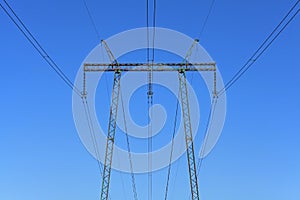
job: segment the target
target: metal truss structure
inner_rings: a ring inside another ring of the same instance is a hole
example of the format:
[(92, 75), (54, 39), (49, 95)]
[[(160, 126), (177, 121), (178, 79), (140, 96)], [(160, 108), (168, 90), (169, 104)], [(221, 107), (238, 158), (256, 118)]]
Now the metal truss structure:
[(112, 93), (110, 109), (110, 113), (106, 145), (105, 160), (102, 179), (101, 200), (108, 200), (109, 196), (109, 191), (111, 171), (113, 152), (114, 140), (115, 142), (116, 124), (120, 91), (121, 72), (148, 72), (151, 70), (155, 72), (163, 72), (167, 71), (172, 72), (178, 72), (180, 95), (180, 99), (182, 107), (182, 112), (184, 123), (185, 143), (186, 143), (188, 167), (189, 172), (190, 186), (192, 200), (198, 200), (200, 199), (199, 195), (194, 148), (193, 139), (193, 134), (191, 124), (190, 111), (186, 76), (186, 72), (191, 71), (204, 71), (213, 72), (214, 82), (214, 95), (217, 95), (216, 86), (216, 63), (213, 62), (209, 63), (191, 63), (187, 61), (191, 53), (191, 48), (189, 51), (185, 60), (187, 62), (179, 63), (118, 63), (106, 43), (102, 41), (111, 60), (111, 63), (84, 63), (83, 95), (86, 95), (86, 73), (95, 72), (114, 72), (114, 76)]

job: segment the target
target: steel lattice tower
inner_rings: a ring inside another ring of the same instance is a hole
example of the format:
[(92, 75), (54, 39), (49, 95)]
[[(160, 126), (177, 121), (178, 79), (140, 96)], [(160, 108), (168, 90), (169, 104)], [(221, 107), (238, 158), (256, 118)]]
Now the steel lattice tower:
[(110, 109), (110, 113), (106, 146), (105, 158), (102, 181), (101, 200), (109, 200), (109, 191), (111, 170), (116, 129), (116, 124), (120, 92), (120, 88), (121, 72), (151, 72), (163, 72), (167, 71), (171, 72), (177, 71), (178, 73), (180, 97), (182, 108), (182, 112), (184, 123), (185, 143), (186, 143), (189, 178), (192, 200), (198, 200), (200, 199), (199, 195), (195, 156), (193, 140), (193, 134), (191, 126), (190, 109), (189, 104), (187, 83), (186, 76), (186, 71), (208, 71), (213, 72), (214, 82), (214, 89), (213, 94), (216, 95), (216, 62), (200, 63), (192, 63), (188, 62), (192, 52), (192, 49), (198, 40), (195, 41), (189, 50), (183, 63), (119, 63), (117, 62), (105, 41), (102, 41), (112, 63), (84, 63), (83, 94), (86, 95), (86, 73), (95, 72), (114, 72), (113, 88)]

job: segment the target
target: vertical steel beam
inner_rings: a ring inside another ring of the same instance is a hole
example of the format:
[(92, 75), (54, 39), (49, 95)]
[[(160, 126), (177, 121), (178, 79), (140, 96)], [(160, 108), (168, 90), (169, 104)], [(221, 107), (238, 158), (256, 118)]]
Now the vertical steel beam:
[(116, 126), (118, 107), (119, 96), (120, 92), (120, 84), (121, 72), (117, 70), (117, 71), (114, 72), (114, 79), (112, 92), (112, 96), (110, 108), (110, 113), (108, 131), (106, 146), (105, 158), (104, 165), (102, 181), (101, 198), (99, 199), (104, 200), (108, 200), (109, 192), (110, 179), (111, 173), (111, 169), (113, 154), (114, 140), (115, 138)]
[(195, 157), (194, 152), (193, 137), (191, 124), (190, 113), (189, 103), (188, 96), (188, 92), (186, 80), (186, 74), (184, 69), (180, 69), (178, 74), (179, 78), (179, 85), (181, 102), (182, 108), (182, 112), (184, 123), (185, 138), (187, 151), (187, 155), (189, 172), (190, 184), (192, 200), (199, 200), (200, 198), (199, 196), (198, 185), (196, 167)]
[(213, 72), (214, 76), (214, 80), (213, 83), (214, 81), (213, 95), (216, 99), (217, 95), (217, 76), (216, 65), (214, 65), (214, 71)]

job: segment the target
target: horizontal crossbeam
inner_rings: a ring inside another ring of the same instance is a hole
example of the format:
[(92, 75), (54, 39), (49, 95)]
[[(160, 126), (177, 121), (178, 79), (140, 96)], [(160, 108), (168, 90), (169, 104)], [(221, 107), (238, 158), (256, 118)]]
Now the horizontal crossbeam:
[(151, 70), (152, 71), (177, 71), (181, 70), (190, 71), (216, 71), (216, 63), (214, 62), (209, 62), (207, 63), (85, 63), (84, 66), (84, 71), (87, 72), (94, 72), (115, 71), (134, 71), (132, 72), (144, 71), (146, 72)]

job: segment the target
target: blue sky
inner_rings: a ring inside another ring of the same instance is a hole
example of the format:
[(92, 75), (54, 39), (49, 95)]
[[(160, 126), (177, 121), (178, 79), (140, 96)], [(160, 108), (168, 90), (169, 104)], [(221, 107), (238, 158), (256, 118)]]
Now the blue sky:
[[(0, 40), (1, 62), (1, 75), (0, 82), (2, 94), (1, 103), (0, 149), (0, 199), (16, 200), (61, 199), (99, 199), (101, 179), (96, 162), (90, 154), (86, 151), (79, 138), (72, 118), (72, 92), (45, 63), (1, 10), (0, 14), (1, 34)], [(228, 200), (277, 199), (298, 200), (300, 196), (300, 156), (300, 130), (299, 125), (300, 103), (299, 85), (300, 65), (299, 57), (300, 45), (300, 20), (298, 16), (247, 74), (240, 79), (227, 93), (227, 118), (221, 138), (212, 153), (204, 160), (199, 179), (201, 198), (205, 200), (215, 199)], [(266, 1), (230, 1), (217, 1), (201, 38), (200, 43), (210, 54), (217, 63), (226, 83), (278, 23), (295, 1), (290, 0)], [(51, 56), (73, 80), (82, 61), (99, 42), (87, 14), (82, 1), (34, 1), (9, 1), (17, 13)], [(101, 38), (106, 38), (125, 30), (145, 26), (145, 1), (102, 1), (86, 0), (95, 19)], [(210, 0), (194, 1), (176, 1), (157, 0), (157, 26), (169, 28), (182, 32), (193, 38), (197, 38), (209, 8)], [(175, 165), (172, 178), (170, 199), (187, 199), (189, 194), (186, 158), (184, 155)], [(128, 175), (113, 172), (112, 183), (112, 199), (131, 199), (131, 189)], [(162, 199), (166, 170), (154, 173), (154, 199)], [(137, 180), (140, 199), (147, 199), (146, 175), (138, 175)], [(174, 184), (176, 168), (178, 168), (177, 178)], [(204, 117), (209, 108), (203, 108)], [(125, 190), (121, 187), (123, 178)], [(157, 95), (161, 92), (158, 87)]]

